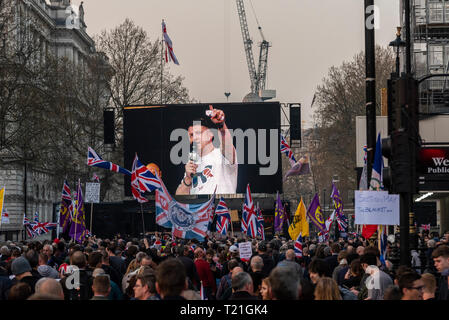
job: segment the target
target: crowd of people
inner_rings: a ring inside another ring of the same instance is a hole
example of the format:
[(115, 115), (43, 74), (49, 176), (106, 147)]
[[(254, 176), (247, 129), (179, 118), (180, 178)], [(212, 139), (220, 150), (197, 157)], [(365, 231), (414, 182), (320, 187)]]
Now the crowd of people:
[[(142, 239), (128, 239), (119, 235), (111, 239), (88, 238), (81, 244), (61, 239), (38, 241), (6, 242), (0, 246), (0, 300), (201, 300), (426, 300), (448, 300), (449, 250), (449, 231), (440, 239), (438, 235), (425, 232), (419, 236), (420, 244), (427, 247), (426, 262), (416, 266), (419, 255), (412, 253), (412, 266), (395, 266), (390, 261), (391, 249), (387, 249), (386, 260), (382, 259), (375, 243), (361, 237), (337, 240), (320, 243), (310, 237), (304, 240), (301, 258), (296, 256), (293, 241), (277, 236), (268, 241), (231, 237), (207, 238), (203, 243), (196, 240), (173, 239), (167, 234), (148, 234)], [(240, 258), (239, 243), (252, 241), (253, 256), (247, 261)]]

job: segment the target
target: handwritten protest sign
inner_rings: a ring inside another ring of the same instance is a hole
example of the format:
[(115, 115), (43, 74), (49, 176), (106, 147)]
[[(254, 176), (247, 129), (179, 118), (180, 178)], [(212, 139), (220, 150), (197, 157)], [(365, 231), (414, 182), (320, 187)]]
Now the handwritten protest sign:
[(239, 243), (238, 247), (239, 249), (239, 255), (241, 260), (244, 261), (249, 261), (252, 255), (252, 249), (251, 242), (245, 242), (243, 243)]
[(399, 195), (388, 194), (388, 192), (378, 191), (355, 191), (355, 224), (364, 225), (362, 224), (373, 225), (399, 225), (400, 214), (399, 203)]

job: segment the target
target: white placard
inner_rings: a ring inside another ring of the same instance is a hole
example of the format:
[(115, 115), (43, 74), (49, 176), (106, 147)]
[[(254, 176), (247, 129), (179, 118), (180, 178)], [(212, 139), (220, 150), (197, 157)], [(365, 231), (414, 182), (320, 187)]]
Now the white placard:
[(399, 195), (392, 194), (388, 194), (388, 192), (380, 191), (355, 191), (355, 224), (364, 225), (362, 224), (375, 225), (399, 225), (400, 218)]
[(239, 251), (239, 255), (240, 259), (245, 261), (249, 261), (252, 255), (252, 246), (251, 242), (245, 242), (243, 243), (239, 243), (238, 245)]
[(85, 202), (88, 203), (99, 203), (100, 201), (100, 183), (88, 183), (90, 182), (86, 183), (86, 191)]

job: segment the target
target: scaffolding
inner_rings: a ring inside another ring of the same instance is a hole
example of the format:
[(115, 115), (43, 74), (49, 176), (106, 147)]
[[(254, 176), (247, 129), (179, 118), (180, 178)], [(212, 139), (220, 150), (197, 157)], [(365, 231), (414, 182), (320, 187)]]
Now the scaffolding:
[[(412, 58), (412, 72), (417, 79), (433, 74), (440, 74), (449, 73), (449, 0), (412, 0), (411, 17), (411, 34)], [(445, 113), (449, 112), (449, 78), (443, 77), (436, 77), (423, 81), (420, 86), (420, 113)], [(404, 27), (404, 11), (401, 7), (402, 17), (402, 24)], [(402, 59), (404, 65), (405, 59)]]

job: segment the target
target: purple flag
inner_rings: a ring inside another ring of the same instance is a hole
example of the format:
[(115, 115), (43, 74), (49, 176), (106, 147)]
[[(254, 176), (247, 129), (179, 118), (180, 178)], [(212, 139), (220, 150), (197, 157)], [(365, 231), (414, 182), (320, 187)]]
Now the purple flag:
[(75, 199), (75, 203), (73, 216), (69, 234), (71, 238), (74, 238), (78, 242), (82, 242), (87, 235), (87, 231), (85, 223), (85, 217), (83, 197), (82, 192), (80, 180), (79, 180), (76, 194)]
[(60, 209), (60, 213), (59, 226), (63, 229), (63, 233), (66, 233), (69, 229), (71, 221), (72, 211), (72, 201), (70, 188), (66, 180), (65, 180), (63, 185), (62, 196), (61, 204)]
[(348, 221), (346, 217), (343, 212), (343, 203), (341, 197), (337, 188), (333, 182), (332, 184), (332, 191), (331, 198), (333, 199), (336, 215), (339, 231), (343, 232), (347, 232), (348, 222)]
[(326, 228), (321, 208), (319, 201), (318, 194), (315, 194), (315, 195), (308, 209), (307, 214), (308, 217), (321, 232), (322, 234), (326, 233)]
[(301, 175), (310, 174), (311, 172), (310, 167), (309, 160), (307, 156), (302, 156), (299, 161), (294, 164), (291, 169), (288, 170), (284, 178), (284, 182), (290, 176)]
[(283, 207), (282, 204), (279, 193), (277, 193), (277, 198), (275, 208), (275, 212), (274, 231), (277, 232), (282, 232), (282, 228), (285, 218), (285, 212)]

